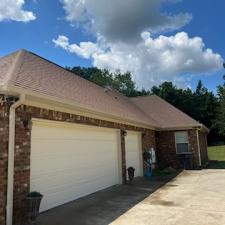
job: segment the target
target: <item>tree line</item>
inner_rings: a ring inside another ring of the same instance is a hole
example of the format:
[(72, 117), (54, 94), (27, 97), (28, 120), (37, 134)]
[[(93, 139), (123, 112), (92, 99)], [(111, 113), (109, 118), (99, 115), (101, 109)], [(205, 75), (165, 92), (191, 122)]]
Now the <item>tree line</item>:
[[(219, 145), (225, 144), (225, 74), (224, 77), (224, 83), (217, 87), (217, 95), (207, 89), (203, 84), (200, 79), (195, 90), (194, 91), (189, 88), (183, 89), (177, 87), (171, 82), (165, 82), (158, 86), (154, 86), (149, 90), (141, 89), (143, 90), (138, 90), (132, 78), (131, 73), (128, 72), (123, 74), (119, 72), (112, 73), (105, 69), (100, 69), (93, 67), (86, 68), (84, 67), (67, 67), (68, 70), (81, 77), (97, 84), (104, 87), (109, 86), (118, 91), (129, 97), (134, 97), (139, 96), (150, 95), (155, 94), (164, 99), (185, 113), (206, 126), (211, 130), (208, 136), (208, 141), (209, 145)], [(224, 66), (225, 69), (225, 63)]]

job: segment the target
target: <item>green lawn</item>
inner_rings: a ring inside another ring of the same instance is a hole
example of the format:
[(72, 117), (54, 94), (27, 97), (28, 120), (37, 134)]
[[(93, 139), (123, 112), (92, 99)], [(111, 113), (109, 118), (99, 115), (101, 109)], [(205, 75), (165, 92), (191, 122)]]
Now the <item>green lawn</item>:
[(213, 160), (210, 163), (209, 168), (221, 169), (225, 169), (225, 146), (215, 146), (211, 147), (208, 147), (208, 154), (209, 160)]
[(209, 160), (225, 161), (225, 146), (214, 146), (212, 147), (208, 147), (208, 154)]

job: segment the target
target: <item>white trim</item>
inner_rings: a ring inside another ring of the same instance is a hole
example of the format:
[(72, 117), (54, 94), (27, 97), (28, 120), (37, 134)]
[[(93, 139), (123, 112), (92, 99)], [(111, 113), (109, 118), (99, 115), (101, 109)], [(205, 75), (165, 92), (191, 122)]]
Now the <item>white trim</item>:
[(143, 128), (145, 128), (158, 131), (172, 131), (176, 130), (179, 131), (186, 130), (190, 130), (198, 128), (204, 130), (208, 133), (210, 131), (204, 125), (199, 123), (199, 125), (195, 124), (190, 125), (182, 127), (168, 127), (148, 125), (147, 123), (143, 123), (126, 119), (121, 117), (107, 114), (94, 111), (95, 110), (84, 108), (83, 106), (76, 104), (72, 101), (64, 100), (51, 96), (45, 94), (41, 94), (34, 91), (25, 90), (25, 89), (18, 87), (11, 86), (5, 85), (0, 86), (0, 93), (13, 95), (17, 96), (22, 93), (26, 95), (30, 105), (34, 104), (30, 102), (37, 102), (33, 99), (39, 99), (39, 104), (41, 104), (40, 101), (45, 101), (48, 103), (45, 105), (55, 105), (55, 107), (61, 107), (65, 110), (63, 112), (67, 109), (71, 109), (81, 111), (84, 113), (93, 114), (91, 115), (95, 117), (93, 118), (97, 118), (99, 117), (104, 120), (104, 119), (108, 121), (123, 121), (119, 123), (127, 124)]
[(187, 130), (192, 130), (198, 128), (197, 126), (185, 126), (183, 127), (173, 127), (165, 128), (167, 127), (161, 128), (156, 128), (157, 131), (176, 131), (174, 132), (178, 131), (176, 132)]
[(6, 215), (6, 224), (8, 225), (12, 225), (13, 217), (13, 201), (14, 181), (14, 161), (15, 141), (15, 126), (16, 108), (18, 108), (25, 100), (25, 95), (21, 95), (19, 100), (12, 105), (11, 105), (10, 109), (9, 118), (9, 134), (8, 153), (8, 167), (7, 186), (7, 196)]
[(86, 112), (83, 110), (81, 110), (74, 108), (64, 106), (64, 107), (57, 105), (56, 105), (49, 103), (49, 104), (37, 102), (36, 101), (26, 100), (25, 104), (29, 106), (37, 107), (39, 108), (57, 111), (71, 114), (81, 116), (83, 116), (95, 119), (103, 120), (109, 122), (115, 122), (117, 123), (129, 125), (141, 128), (146, 128), (152, 130), (154, 130), (154, 128), (150, 128), (147, 126), (141, 125), (137, 123), (133, 122), (129, 122), (125, 120), (110, 117), (102, 116), (104, 115), (100, 116), (99, 114)]
[(94, 129), (92, 130), (100, 129), (106, 131), (106, 132), (112, 130), (116, 131), (120, 131), (120, 129), (104, 127), (88, 125), (86, 124), (75, 123), (66, 121), (60, 121), (50, 120), (46, 119), (32, 118), (32, 124), (50, 127), (59, 127), (72, 128), (70, 127), (79, 128), (84, 128)]
[(139, 132), (139, 143), (140, 147), (139, 145), (140, 153), (140, 161), (141, 169), (140, 167), (141, 172), (140, 170), (141, 173), (141, 177), (142, 176), (144, 175), (144, 171), (143, 158), (143, 148), (142, 137), (142, 133)]
[[(23, 93), (26, 94), (27, 98), (27, 102), (29, 102), (29, 104), (33, 104), (32, 101), (36, 104), (44, 104), (47, 106), (51, 105), (56, 107), (60, 107), (64, 109), (70, 109), (80, 111), (84, 113), (92, 114), (92, 116), (96, 117), (97, 116), (102, 119), (107, 118), (105, 120), (114, 122), (113, 121), (113, 120), (124, 121), (119, 123), (134, 125), (138, 127), (145, 128), (153, 130), (156, 128), (144, 122), (140, 122), (129, 119), (123, 118), (122, 117), (110, 114), (103, 113), (95, 111), (92, 109), (84, 107), (84, 106), (77, 103), (74, 103), (74, 101), (71, 101), (65, 100), (44, 94), (41, 94), (33, 91), (25, 90), (22, 88), (12, 86), (10, 87), (4, 87), (7, 89), (3, 90), (14, 95), (19, 95), (19, 93)], [(64, 112), (65, 110), (61, 111)]]
[(199, 131), (200, 130), (196, 129), (197, 135), (197, 141), (198, 149), (199, 163), (200, 168), (202, 166), (201, 157), (200, 147), (199, 136)]
[(119, 166), (118, 164), (119, 179), (119, 184), (122, 184), (123, 182), (123, 178), (122, 163), (123, 165), (122, 159), (122, 155), (121, 140), (121, 129), (120, 131), (119, 129), (117, 138), (118, 142), (118, 160)]

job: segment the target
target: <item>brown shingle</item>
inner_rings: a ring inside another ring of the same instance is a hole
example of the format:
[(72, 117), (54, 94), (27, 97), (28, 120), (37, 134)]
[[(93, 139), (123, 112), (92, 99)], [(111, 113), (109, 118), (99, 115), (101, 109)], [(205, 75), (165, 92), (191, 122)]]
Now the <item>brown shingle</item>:
[[(144, 113), (128, 98), (116, 91), (105, 91), (105, 88), (99, 86), (82, 78), (51, 62), (25, 50), (21, 50), (9, 56), (11, 60), (1, 59), (2, 63), (7, 65), (6, 68), (13, 65), (15, 68), (11, 69), (11, 74), (7, 73), (4, 67), (0, 69), (0, 75), (3, 81), (5, 81), (5, 85), (10, 85), (22, 88), (37, 93), (44, 94), (48, 96), (56, 97), (62, 100), (62, 102), (66, 100), (73, 102), (77, 105), (81, 106), (82, 108), (109, 115), (118, 117), (145, 124), (151, 126), (156, 127), (159, 125)], [(12, 63), (12, 60), (17, 61)]]
[(201, 124), (170, 104), (161, 98), (155, 95), (150, 95), (152, 96), (148, 96), (132, 98), (130, 99), (140, 108), (151, 118), (159, 123), (162, 128), (173, 128), (192, 127), (201, 126)]
[(102, 113), (106, 115), (119, 117), (119, 118), (148, 125), (157, 128), (176, 128), (202, 126), (202, 125), (157, 96), (150, 96), (133, 98), (129, 98), (116, 91), (112, 90), (105, 91), (106, 89), (86, 80), (43, 58), (25, 50), (21, 50), (5, 57), (0, 58), (0, 84), (18, 87), (28, 90), (34, 93), (44, 94), (51, 97), (55, 97), (63, 103), (63, 101), (69, 101), (85, 109), (91, 110), (98, 113)]
[(2, 84), (6, 82), (7, 77), (7, 73), (8, 73), (16, 57), (17, 53), (13, 53), (13, 54), (8, 55), (4, 57), (1, 57), (0, 60), (0, 85), (2, 82)]

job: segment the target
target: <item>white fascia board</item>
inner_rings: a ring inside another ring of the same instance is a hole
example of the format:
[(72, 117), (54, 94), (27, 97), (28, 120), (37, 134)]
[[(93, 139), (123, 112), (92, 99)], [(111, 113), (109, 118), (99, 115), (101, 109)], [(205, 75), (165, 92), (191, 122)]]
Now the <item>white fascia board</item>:
[[(46, 101), (48, 106), (55, 105), (59, 107), (61, 112), (67, 112), (67, 109), (71, 109), (71, 115), (73, 110), (75, 111), (82, 112), (90, 116), (87, 117), (105, 120), (111, 122), (116, 122), (129, 125), (135, 126), (140, 128), (144, 128), (152, 130), (155, 130), (156, 128), (150, 125), (143, 123), (127, 119), (122, 118), (118, 116), (97, 112), (91, 109), (85, 107), (72, 101), (64, 100), (61, 99), (56, 97), (38, 93), (33, 91), (23, 89), (23, 88), (11, 86), (6, 88), (8, 93), (14, 94), (17, 95), (24, 94), (26, 95), (26, 99), (33, 99), (34, 103), (37, 99), (37, 102)], [(27, 103), (31, 104), (31, 101), (27, 101)]]

